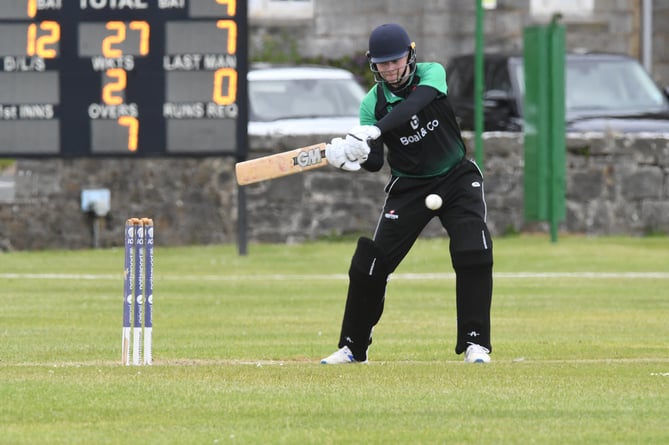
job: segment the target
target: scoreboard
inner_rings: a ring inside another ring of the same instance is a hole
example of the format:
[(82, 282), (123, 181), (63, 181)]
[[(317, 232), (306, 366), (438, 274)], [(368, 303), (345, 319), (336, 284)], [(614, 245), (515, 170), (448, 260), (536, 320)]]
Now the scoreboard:
[(247, 144), (247, 0), (0, 0), (0, 157), (184, 156), (233, 155), (244, 158)]

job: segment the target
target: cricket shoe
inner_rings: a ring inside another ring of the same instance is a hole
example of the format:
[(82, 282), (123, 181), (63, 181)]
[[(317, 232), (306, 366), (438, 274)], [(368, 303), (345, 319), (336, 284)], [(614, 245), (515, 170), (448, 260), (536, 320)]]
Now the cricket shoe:
[(367, 361), (361, 362), (355, 359), (351, 351), (348, 346), (344, 346), (329, 356), (321, 360), (320, 364), (348, 364), (363, 363), (367, 363)]
[(489, 355), (490, 351), (486, 348), (474, 343), (470, 343), (465, 352), (465, 357), (464, 361), (467, 363), (489, 363), (491, 359)]

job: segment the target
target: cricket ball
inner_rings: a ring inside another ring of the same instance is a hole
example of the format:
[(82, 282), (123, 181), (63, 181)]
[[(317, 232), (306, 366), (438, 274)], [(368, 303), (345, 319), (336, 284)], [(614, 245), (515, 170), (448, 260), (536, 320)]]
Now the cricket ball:
[(435, 194), (429, 194), (425, 199), (425, 205), (428, 209), (433, 210), (437, 210), (442, 207), (443, 202), (442, 198), (439, 195)]

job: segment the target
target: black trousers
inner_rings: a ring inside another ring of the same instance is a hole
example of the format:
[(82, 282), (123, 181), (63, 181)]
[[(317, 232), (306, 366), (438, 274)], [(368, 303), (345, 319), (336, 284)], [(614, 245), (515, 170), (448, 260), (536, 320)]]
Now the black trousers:
[[(452, 264), (456, 274), (457, 338), (455, 353), (463, 353), (469, 343), (477, 343), (492, 351), (490, 336), (490, 315), (492, 295), (492, 242), (486, 223), (487, 211), (481, 172), (473, 161), (464, 160), (445, 175), (437, 178), (421, 179), (392, 177), (386, 188), (387, 198), (373, 237), (374, 242), (385, 254), (389, 273), (393, 272), (408, 253), (424, 228), (434, 217), (438, 217), (449, 235), (449, 246)], [(432, 193), (440, 195), (443, 200), (442, 207), (435, 211), (428, 209), (424, 202), (425, 197)]]

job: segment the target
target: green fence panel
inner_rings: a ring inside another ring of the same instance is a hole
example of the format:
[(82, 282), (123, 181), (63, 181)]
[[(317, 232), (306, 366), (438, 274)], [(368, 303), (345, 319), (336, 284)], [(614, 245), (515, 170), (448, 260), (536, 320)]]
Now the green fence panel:
[(524, 143), (525, 147), (524, 190), (524, 216), (527, 221), (550, 221), (552, 239), (556, 241), (558, 224), (565, 218), (565, 164), (566, 160), (565, 127), (565, 33), (564, 26), (557, 24), (554, 19), (549, 25), (538, 25), (525, 28), (523, 37), (524, 43), (524, 75), (525, 85), (524, 108)]
[(524, 73), (525, 85), (524, 108), (524, 136), (525, 156), (524, 179), (524, 203), (525, 219), (529, 221), (539, 221), (548, 219), (547, 195), (548, 162), (547, 157), (549, 116), (548, 111), (549, 102), (548, 89), (544, 87), (548, 78), (548, 64), (547, 31), (544, 26), (533, 26), (524, 29)]

